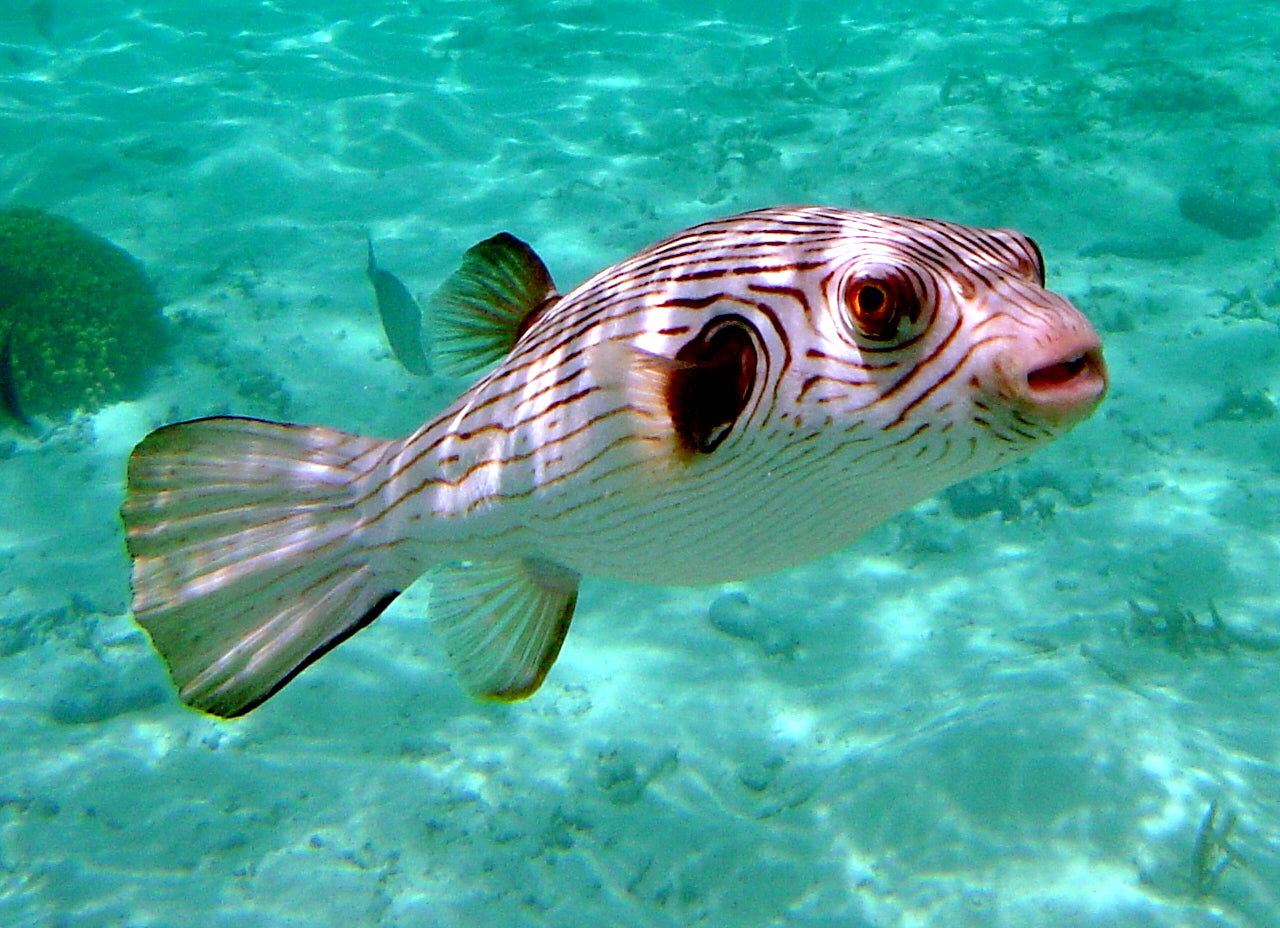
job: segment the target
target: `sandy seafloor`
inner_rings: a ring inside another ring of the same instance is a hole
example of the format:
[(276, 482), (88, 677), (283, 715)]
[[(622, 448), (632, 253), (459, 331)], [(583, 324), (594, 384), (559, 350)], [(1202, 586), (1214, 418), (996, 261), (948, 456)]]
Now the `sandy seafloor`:
[[(139, 257), (161, 289), (181, 345), (141, 399), (26, 435), (0, 433), (0, 924), (7, 926), (1071, 926), (1266, 926), (1280, 924), (1280, 434), (1269, 399), (1280, 389), (1280, 227), (1246, 228), (1280, 185), (1280, 9), (1268, 2), (686, 3), (670, 2), (317, 2), (46, 0), (0, 7), (0, 205), (35, 205), (76, 219)], [(127, 450), (149, 429), (175, 419), (227, 411), (395, 436), (413, 427), (466, 384), (411, 378), (386, 349), (363, 270), (365, 229), (413, 292), (428, 295), (472, 242), (505, 228), (534, 244), (564, 287), (681, 226), (754, 206), (800, 201), (1016, 226), (1038, 238), (1054, 285), (1088, 312), (1104, 335), (1114, 386), (1098, 415), (1033, 460), (900, 515), (847, 551), (782, 574), (720, 589), (661, 589), (588, 581), (564, 653), (539, 694), (515, 706), (475, 705), (458, 692), (427, 629), (418, 589), (255, 713), (224, 724), (181, 707), (129, 609), (119, 507)], [(732, 636), (723, 617), (731, 593), (747, 599)], [(1189, 221), (1187, 196), (1210, 203)]]

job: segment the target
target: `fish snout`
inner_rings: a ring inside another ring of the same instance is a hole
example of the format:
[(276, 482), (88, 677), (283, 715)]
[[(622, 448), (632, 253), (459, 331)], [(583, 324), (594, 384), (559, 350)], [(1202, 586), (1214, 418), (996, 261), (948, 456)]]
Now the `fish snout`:
[(1019, 340), (1010, 345), (1008, 353), (997, 366), (1000, 383), (999, 391), (1023, 414), (1057, 429), (1068, 428), (1088, 417), (1100, 403), (1108, 387), (1108, 374), (1099, 337), (1084, 316), (1067, 303), (1063, 316), (1029, 342)]

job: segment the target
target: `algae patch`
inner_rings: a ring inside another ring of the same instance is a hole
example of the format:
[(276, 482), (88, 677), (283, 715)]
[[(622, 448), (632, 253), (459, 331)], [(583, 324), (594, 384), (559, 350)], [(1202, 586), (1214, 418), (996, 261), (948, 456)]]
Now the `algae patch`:
[(64, 218), (29, 208), (0, 209), (0, 331), (9, 333), (9, 391), (22, 415), (62, 418), (78, 410), (89, 412), (139, 394), (155, 364), (165, 356), (171, 336), (154, 288), (138, 262), (120, 248)]

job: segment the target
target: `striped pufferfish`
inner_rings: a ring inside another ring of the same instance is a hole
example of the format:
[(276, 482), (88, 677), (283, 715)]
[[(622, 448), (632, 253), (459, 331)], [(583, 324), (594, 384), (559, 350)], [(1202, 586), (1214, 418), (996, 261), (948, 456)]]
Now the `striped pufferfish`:
[(476, 697), (514, 701), (536, 691), (561, 649), (584, 573), (653, 584), (712, 584), (772, 572), (842, 548), (881, 521), (940, 489), (1018, 457), (1058, 436), (1095, 410), (1108, 382), (1099, 339), (1084, 315), (1046, 286), (1039, 247), (1023, 233), (817, 206), (763, 209), (695, 226), (645, 249), (560, 296), (540, 258), (506, 232), (474, 246), (433, 298), (438, 354), (456, 370), (495, 366), (445, 410), (404, 439), (385, 441), (327, 429), (220, 416), (171, 425), (149, 434), (131, 454), (123, 516), (132, 563), (133, 612), (166, 661), (184, 702), (211, 714), (235, 717), (261, 704), (315, 659), (370, 622), (426, 570), (434, 571), (428, 611), (462, 686)]

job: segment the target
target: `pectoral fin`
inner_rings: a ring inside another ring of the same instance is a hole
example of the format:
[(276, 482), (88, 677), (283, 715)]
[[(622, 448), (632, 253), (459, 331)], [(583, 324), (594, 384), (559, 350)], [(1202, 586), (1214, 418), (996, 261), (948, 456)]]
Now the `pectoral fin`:
[(440, 635), (461, 685), (472, 697), (505, 701), (521, 700), (535, 692), (558, 655), (575, 609), (580, 574), (549, 561), (527, 558), (503, 561), (456, 564), (437, 571), (430, 598), (430, 619)]
[(668, 389), (668, 402), (674, 426), (683, 446), (687, 451), (705, 454), (712, 453), (728, 435), (746, 408), (756, 379), (759, 353), (759, 336), (752, 324), (738, 315), (722, 315), (712, 319), (695, 338), (682, 347), (675, 357), (689, 365), (672, 376)]
[(671, 358), (616, 343), (597, 346), (592, 353), (593, 378), (603, 387), (622, 391), (626, 406), (637, 414), (636, 433), (644, 438), (652, 463), (660, 470), (674, 462), (689, 463), (716, 450), (747, 415), (761, 366), (760, 334), (750, 322), (734, 313), (714, 317)]

